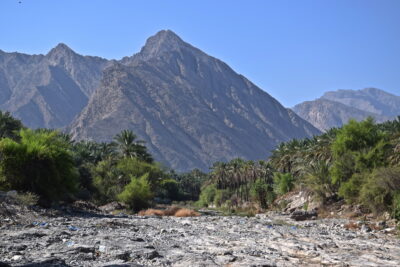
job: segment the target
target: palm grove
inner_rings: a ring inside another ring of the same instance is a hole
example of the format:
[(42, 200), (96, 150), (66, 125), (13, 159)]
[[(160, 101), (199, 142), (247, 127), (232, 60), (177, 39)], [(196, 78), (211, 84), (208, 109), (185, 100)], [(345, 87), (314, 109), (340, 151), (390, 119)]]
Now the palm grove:
[(195, 200), (199, 194), (201, 185), (206, 175), (197, 170), (184, 174), (177, 174), (163, 167), (154, 161), (143, 142), (131, 131), (125, 130), (115, 136), (114, 141), (109, 143), (99, 143), (91, 141), (73, 141), (70, 136), (57, 131), (46, 129), (38, 129), (34, 130), (25, 128), (20, 121), (14, 118), (7, 112), (0, 112), (0, 190), (16, 190), (20, 192), (30, 192), (39, 196), (39, 204), (48, 205), (61, 201), (72, 201), (78, 199), (92, 200), (98, 204), (103, 204), (113, 201), (123, 201), (135, 211), (148, 207), (156, 200), (160, 202), (168, 202), (174, 200)]
[(360, 204), (368, 211), (377, 213), (387, 211), (395, 218), (400, 219), (400, 119), (376, 125), (371, 118), (360, 122), (352, 120), (341, 128), (334, 128), (323, 134), (309, 139), (297, 140), (281, 143), (273, 152), (268, 160), (258, 162), (235, 159), (229, 162), (215, 162), (208, 175), (196, 169), (191, 172), (179, 174), (162, 166), (153, 160), (144, 143), (131, 131), (125, 130), (115, 136), (114, 141), (109, 143), (99, 143), (91, 141), (72, 141), (70, 136), (53, 130), (43, 129), (32, 130), (25, 127), (8, 113), (0, 112), (0, 190), (16, 190), (22, 192), (31, 192), (37, 194), (44, 205), (61, 200), (87, 199), (102, 204), (117, 200), (124, 202), (136, 211), (147, 207), (155, 203), (186, 200), (196, 201), (199, 206), (214, 206), (230, 210), (234, 210), (252, 203), (263, 209), (272, 208), (276, 198), (293, 190), (309, 190), (322, 204), (343, 199), (350, 204)]
[(316, 200), (320, 201), (321, 205), (338, 201), (343, 199), (349, 204), (361, 205), (366, 212), (372, 212), (376, 214), (387, 212), (400, 221), (400, 118), (380, 124), (375, 124), (372, 118), (359, 122), (352, 120), (341, 128), (334, 128), (323, 134), (309, 139), (297, 140), (282, 143), (273, 151), (268, 161), (253, 162), (235, 159), (227, 163), (215, 163), (200, 196), (199, 204), (207, 206), (211, 204), (222, 207), (229, 208), (242, 205), (250, 200), (263, 208), (273, 208), (275, 198), (294, 190), (307, 190), (311, 192)]

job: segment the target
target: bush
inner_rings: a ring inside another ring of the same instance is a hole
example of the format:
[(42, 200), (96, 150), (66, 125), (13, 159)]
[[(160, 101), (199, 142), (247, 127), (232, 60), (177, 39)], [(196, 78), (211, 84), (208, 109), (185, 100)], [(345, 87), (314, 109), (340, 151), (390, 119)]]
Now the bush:
[(228, 189), (222, 189), (218, 190), (218, 188), (215, 192), (215, 194), (213, 202), (215, 206), (219, 207), (223, 205), (227, 200), (229, 200), (232, 194), (230, 193)]
[(375, 170), (369, 175), (368, 179), (361, 189), (360, 194), (360, 202), (372, 211), (378, 213), (389, 210), (393, 211), (397, 209), (398, 194), (400, 191), (400, 168), (399, 167), (395, 168), (380, 168)]
[(392, 217), (398, 221), (400, 221), (400, 190), (398, 193), (397, 191), (393, 198), (392, 213)]
[(211, 184), (209, 185), (204, 187), (202, 190), (198, 201), (197, 204), (202, 207), (207, 207), (214, 202), (215, 194), (216, 196), (217, 189), (215, 184)]
[(18, 191), (31, 192), (39, 195), (44, 204), (55, 200), (59, 200), (71, 193), (76, 192), (78, 185), (78, 172), (74, 165), (74, 161), (71, 153), (69, 149), (69, 144), (64, 141), (56, 131), (35, 131), (27, 129), (20, 130), (20, 140), (19, 142), (6, 138), (0, 141), (0, 154), (2, 159), (0, 162), (0, 187), (7, 190), (13, 189)]
[(125, 185), (126, 185), (125, 180), (121, 181), (122, 174), (116, 167), (116, 162), (110, 159), (99, 162), (96, 166), (92, 167), (91, 171), (93, 178), (93, 184), (96, 189), (95, 199), (101, 204), (103, 204), (117, 200), (117, 195), (122, 192)]
[(38, 204), (39, 198), (40, 197), (35, 194), (30, 192), (25, 192), (27, 193), (19, 193), (14, 197), (15, 199), (18, 203), (19, 204), (23, 206), (34, 206)]
[(142, 161), (137, 158), (123, 158), (117, 162), (116, 167), (122, 176), (121, 177), (122, 182), (126, 184), (129, 183), (131, 176), (140, 177), (145, 174), (148, 174), (148, 181), (152, 189), (155, 190), (159, 182), (165, 175), (159, 166), (155, 164), (150, 163)]
[(172, 179), (165, 179), (160, 182), (160, 183), (157, 196), (163, 198), (163, 199), (176, 200), (181, 200), (182, 198), (182, 194), (180, 191), (179, 183), (176, 180)]
[(294, 180), (291, 174), (289, 173), (280, 173), (276, 172), (278, 173), (274, 173), (274, 183), (275, 187), (274, 190), (278, 195), (282, 195), (285, 194), (293, 189), (294, 184)]
[(140, 178), (132, 177), (131, 181), (117, 197), (118, 199), (126, 204), (135, 211), (138, 211), (145, 208), (149, 207), (151, 199), (153, 197), (148, 180), (148, 174), (144, 174)]
[(345, 182), (342, 183), (339, 189), (338, 194), (339, 196), (344, 198), (347, 203), (354, 203), (358, 201), (361, 188), (365, 182), (367, 174), (353, 174), (349, 180)]
[(141, 161), (136, 158), (124, 158), (119, 160), (111, 159), (100, 161), (91, 171), (93, 178), (93, 184), (97, 191), (96, 199), (101, 203), (105, 203), (115, 201), (117, 197), (131, 181), (131, 177), (140, 177), (147, 173), (147, 179), (152, 192), (156, 192), (160, 181), (164, 174), (160, 168), (156, 165)]

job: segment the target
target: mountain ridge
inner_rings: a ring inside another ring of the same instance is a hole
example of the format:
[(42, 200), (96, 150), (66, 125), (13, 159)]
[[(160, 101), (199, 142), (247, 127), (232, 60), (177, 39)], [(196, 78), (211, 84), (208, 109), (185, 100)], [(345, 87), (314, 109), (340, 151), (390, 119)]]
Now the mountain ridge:
[[(106, 68), (100, 85), (85, 108), (68, 128), (76, 139), (90, 139), (108, 141), (120, 130), (124, 128), (131, 129), (147, 142), (151, 152), (155, 154), (156, 158), (178, 170), (187, 170), (197, 167), (205, 170), (215, 161), (225, 161), (237, 156), (249, 159), (264, 159), (275, 145), (281, 141), (297, 137), (307, 137), (320, 132), (312, 126), (284, 107), (275, 99), (252, 83), (243, 76), (238, 74), (225, 63), (188, 44), (169, 31), (162, 31), (148, 39), (141, 51), (146, 55), (136, 54)], [(173, 45), (167, 42), (167, 47), (159, 47), (159, 37), (162, 41), (172, 39)], [(151, 50), (155, 54), (147, 54)]]
[(207, 170), (214, 161), (226, 161), (236, 157), (251, 159), (264, 159), (277, 143), (294, 138), (309, 137), (320, 132), (316, 128), (296, 115), (293, 111), (284, 107), (273, 97), (230, 68), (226, 63), (206, 53), (186, 42), (170, 30), (163, 30), (148, 38), (140, 52), (118, 60), (109, 60), (98, 57), (80, 55), (65, 44), (60, 43), (44, 55), (27, 55), (16, 53), (0, 53), (0, 109), (9, 111), (29, 127), (38, 128), (61, 128), (71, 133), (75, 139), (90, 139), (98, 141), (110, 141), (116, 133), (124, 129), (133, 130), (139, 138), (145, 140), (157, 160), (180, 171), (196, 168)]
[(378, 122), (382, 122), (393, 119), (400, 115), (400, 97), (376, 88), (366, 88), (359, 90), (341, 90), (325, 92), (321, 97), (315, 100), (302, 102), (292, 108), (299, 116), (308, 121), (321, 131), (325, 131), (333, 127), (339, 127), (346, 123), (352, 118), (359, 121), (371, 116)]

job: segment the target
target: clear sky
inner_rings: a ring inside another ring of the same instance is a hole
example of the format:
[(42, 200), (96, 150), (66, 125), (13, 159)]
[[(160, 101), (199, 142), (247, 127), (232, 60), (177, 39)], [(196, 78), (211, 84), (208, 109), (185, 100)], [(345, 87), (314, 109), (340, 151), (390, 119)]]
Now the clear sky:
[(183, 39), (209, 54), (222, 60), (276, 98), (283, 104), (289, 107), (303, 101), (318, 98), (324, 91), (340, 89), (361, 89), (367, 87), (376, 87), (400, 96), (400, 0), (293, 0), (289, 1), (281, 0), (272, 1), (266, 0), (153, 0), (0, 0), (0, 49), (9, 52), (15, 51), (27, 53), (44, 54), (59, 42), (65, 43), (78, 53), (116, 59), (137, 53), (147, 38), (162, 29), (171, 29)]

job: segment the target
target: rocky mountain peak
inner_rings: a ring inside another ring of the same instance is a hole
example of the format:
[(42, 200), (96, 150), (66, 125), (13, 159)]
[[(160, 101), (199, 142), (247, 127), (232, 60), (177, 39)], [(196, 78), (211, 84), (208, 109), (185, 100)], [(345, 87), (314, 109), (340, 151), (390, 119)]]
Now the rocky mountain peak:
[(149, 37), (139, 53), (133, 57), (137, 60), (147, 60), (151, 58), (155, 58), (165, 53), (173, 52), (174, 51), (178, 51), (184, 48), (189, 48), (194, 50), (198, 50), (185, 42), (176, 34), (170, 30), (162, 30), (150, 37)]
[(63, 43), (59, 43), (58, 45), (49, 51), (47, 55), (60, 54), (71, 54), (71, 53), (75, 54), (75, 52), (69, 47), (65, 44)]
[(60, 63), (61, 60), (65, 58), (69, 58), (73, 57), (77, 55), (72, 49), (65, 44), (63, 43), (59, 43), (57, 46), (50, 50), (46, 56), (49, 60), (54, 62), (56, 63)]

